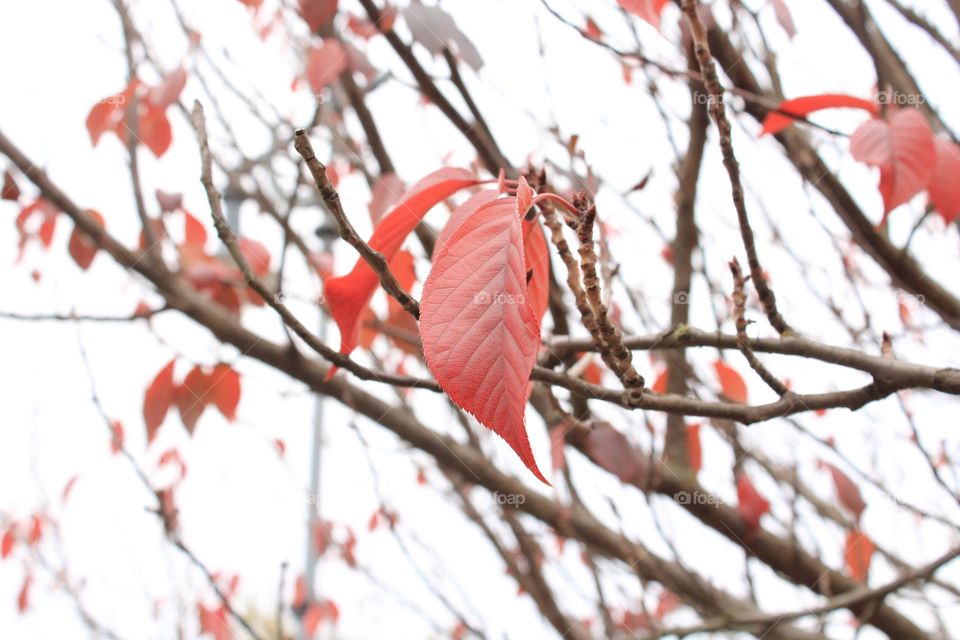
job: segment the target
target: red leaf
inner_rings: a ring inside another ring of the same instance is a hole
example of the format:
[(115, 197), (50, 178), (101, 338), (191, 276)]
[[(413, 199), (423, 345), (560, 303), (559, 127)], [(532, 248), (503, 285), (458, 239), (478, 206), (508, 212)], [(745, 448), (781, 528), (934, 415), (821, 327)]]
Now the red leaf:
[(565, 463), (565, 454), (564, 450), (566, 433), (569, 427), (567, 422), (562, 422), (549, 430), (551, 446), (551, 456), (552, 468), (555, 474), (563, 470)]
[(660, 24), (660, 16), (664, 7), (666, 6), (668, 0), (617, 0), (619, 5), (628, 12), (638, 16), (655, 27), (659, 28)]
[(174, 398), (173, 372), (175, 360), (171, 360), (168, 364), (163, 367), (150, 384), (146, 391), (143, 408), (143, 414), (147, 432), (148, 443), (153, 441), (157, 430), (163, 421)]
[(20, 190), (9, 171), (4, 172), (2, 191), (2, 199), (6, 200), (17, 201), (20, 196)]
[(237, 407), (239, 403), (241, 392), (240, 375), (228, 365), (222, 363), (215, 366), (209, 377), (212, 379), (209, 399), (229, 422), (235, 421)]
[(174, 392), (175, 400), (183, 423), (188, 432), (192, 434), (198, 421), (204, 410), (209, 400), (208, 396), (211, 388), (211, 380), (199, 365), (195, 365)]
[[(857, 108), (865, 110), (874, 115), (878, 114), (878, 107), (874, 102), (852, 96), (841, 94), (818, 94), (820, 95), (803, 96), (783, 101), (777, 108), (777, 111), (771, 111), (764, 120), (761, 135), (778, 133), (793, 124), (798, 117), (803, 118), (817, 111), (834, 108)], [(791, 117), (788, 113), (796, 117)]]
[(63, 489), (61, 493), (61, 500), (65, 505), (75, 485), (78, 480), (78, 476), (74, 475), (68, 480)]
[(858, 521), (866, 507), (866, 505), (857, 486), (845, 473), (835, 466), (829, 463), (820, 463), (820, 466), (826, 468), (831, 474), (835, 487), (838, 499), (841, 504), (853, 514)]
[(181, 193), (167, 193), (157, 188), (155, 195), (162, 212), (165, 213), (169, 213), (181, 207), (183, 196)]
[(172, 141), (172, 130), (164, 108), (156, 106), (145, 100), (142, 105), (143, 109), (139, 118), (137, 134), (141, 142), (157, 157), (161, 157), (169, 147)]
[(117, 420), (112, 420), (109, 424), (111, 432), (111, 441), (110, 445), (112, 454), (116, 455), (122, 451), (124, 446), (124, 430), (121, 422)]
[(538, 321), (542, 321), (548, 307), (550, 258), (549, 249), (542, 226), (535, 220), (524, 222), (524, 261), (529, 277), (527, 284), (527, 292), (534, 315)]
[[(88, 269), (96, 255), (98, 247), (94, 241), (77, 227), (75, 227), (71, 234), (68, 245), (68, 251), (70, 255), (82, 270)], [(101, 226), (104, 226), (104, 218), (100, 213), (94, 210), (88, 209), (84, 212)]]
[[(368, 244), (391, 261), (406, 238), (431, 208), (460, 189), (478, 182), (464, 169), (444, 168), (429, 175), (408, 190), (393, 209), (387, 213), (376, 227)], [(359, 336), (361, 316), (379, 285), (379, 280), (374, 272), (364, 260), (358, 259), (351, 272), (346, 275), (327, 279), (324, 285), (324, 294), (332, 315), (338, 326), (341, 336), (340, 353), (349, 354), (355, 347)]]
[(761, 517), (770, 510), (770, 503), (759, 494), (747, 475), (742, 472), (738, 472), (736, 479), (738, 499), (738, 511), (744, 522), (747, 533), (752, 534), (758, 529)]
[(852, 529), (846, 537), (844, 555), (846, 567), (851, 576), (859, 582), (866, 583), (875, 547), (873, 542), (865, 533), (858, 529)]
[(721, 392), (724, 397), (732, 402), (742, 403), (746, 403), (748, 395), (746, 385), (743, 379), (737, 371), (719, 359), (713, 365), (717, 376), (721, 386)]
[(227, 608), (221, 604), (217, 609), (208, 608), (201, 603), (197, 603), (200, 632), (202, 634), (207, 633), (211, 635), (214, 640), (232, 640), (233, 634), (229, 625)]
[(658, 394), (663, 394), (667, 393), (667, 388), (669, 377), (669, 370), (665, 367), (656, 377), (651, 387), (651, 391)]
[(308, 54), (305, 76), (313, 92), (318, 95), (326, 86), (332, 82), (347, 68), (348, 56), (346, 50), (338, 41), (331, 39), (326, 39), (320, 47), (312, 47)]
[(311, 638), (315, 635), (320, 625), (325, 621), (329, 620), (332, 625), (336, 625), (339, 618), (339, 611), (336, 605), (330, 600), (326, 600), (321, 603), (313, 603), (308, 607), (303, 619), (303, 625), (306, 635)]
[(90, 111), (86, 120), (86, 126), (93, 146), (97, 145), (101, 136), (108, 131), (114, 131), (123, 140), (125, 131), (124, 122), (126, 115), (126, 106), (131, 102), (135, 92), (139, 86), (139, 81), (133, 80), (123, 92), (100, 100)]
[(602, 468), (612, 473), (625, 483), (641, 486), (647, 481), (647, 465), (645, 455), (631, 443), (622, 433), (606, 422), (595, 421), (587, 438), (585, 449), (588, 456)]
[(593, 19), (588, 16), (586, 19), (586, 24), (582, 32), (588, 37), (595, 40), (601, 40), (603, 37), (603, 32)]
[(255, 275), (262, 277), (269, 273), (271, 257), (269, 252), (263, 244), (258, 241), (248, 238), (240, 237), (237, 242), (239, 250)]
[(936, 169), (929, 187), (929, 197), (930, 203), (942, 217), (946, 224), (950, 224), (960, 213), (960, 157), (960, 146), (947, 139), (937, 138), (935, 142), (936, 150)]
[(32, 575), (28, 573), (25, 577), (17, 599), (17, 605), (19, 613), (24, 613), (27, 609), (29, 605), (29, 594), (32, 583)]
[(189, 212), (184, 209), (184, 244), (202, 249), (205, 245), (207, 241), (207, 232), (203, 224), (194, 216)]
[(868, 165), (880, 167), (880, 190), (884, 203), (884, 216), (882, 223), (893, 209), (907, 202), (929, 185), (934, 174), (937, 153), (933, 135), (922, 114), (916, 109), (907, 108), (896, 111), (889, 117), (889, 121), (874, 119), (865, 123), (855, 131), (850, 140), (850, 148), (853, 158)]
[(13, 549), (15, 541), (15, 534), (14, 527), (12, 524), (9, 529), (4, 534), (0, 543), (0, 559), (6, 559), (11, 553)]
[(177, 101), (186, 83), (187, 77), (187, 73), (183, 66), (180, 66), (169, 74), (156, 86), (150, 89), (145, 98), (151, 105), (160, 109), (165, 110), (169, 106)]
[(484, 204), (458, 226), (445, 243), (436, 247), (432, 269), (424, 285), (420, 324), (425, 359), (436, 380), (453, 401), (503, 438), (537, 478), (548, 484), (536, 465), (524, 425), (524, 413), (530, 377), (540, 342), (540, 328), (526, 295), (526, 271), (523, 259), (522, 222), (518, 215), (516, 198), (507, 197)]
[(332, 20), (336, 13), (338, 8), (338, 0), (299, 0), (299, 11), (302, 17), (309, 27), (312, 33), (317, 33), (321, 27)]
[(797, 33), (796, 27), (791, 13), (787, 5), (785, 0), (772, 0), (772, 2), (778, 22), (791, 39), (795, 37)]
[[(48, 248), (52, 242), (58, 210), (52, 203), (43, 198), (39, 198), (23, 208), (16, 218), (15, 225), (19, 235), (19, 245), (20, 257), (28, 240), (32, 238), (38, 239), (44, 248)], [(39, 216), (40, 222), (34, 229), (33, 221), (35, 214)]]
[(700, 436), (700, 423), (695, 423), (686, 427), (686, 440), (690, 466), (694, 473), (698, 472), (701, 468), (702, 464), (702, 452)]
[(31, 517), (30, 528), (26, 537), (27, 544), (32, 546), (37, 544), (41, 540), (43, 533), (43, 521), (39, 514), (35, 514)]

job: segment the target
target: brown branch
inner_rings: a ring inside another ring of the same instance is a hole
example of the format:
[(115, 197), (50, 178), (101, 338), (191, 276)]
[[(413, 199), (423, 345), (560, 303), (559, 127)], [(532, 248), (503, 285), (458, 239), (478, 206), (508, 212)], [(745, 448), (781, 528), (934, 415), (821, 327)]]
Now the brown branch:
[(418, 302), (405, 292), (389, 268), (389, 264), (385, 256), (372, 248), (359, 236), (344, 212), (339, 196), (326, 174), (325, 167), (317, 158), (308, 137), (302, 128), (295, 131), (294, 147), (304, 160), (315, 181), (316, 187), (328, 209), (337, 222), (340, 237), (354, 247), (377, 275), (384, 289), (409, 313), (415, 318), (419, 319), (420, 308)]

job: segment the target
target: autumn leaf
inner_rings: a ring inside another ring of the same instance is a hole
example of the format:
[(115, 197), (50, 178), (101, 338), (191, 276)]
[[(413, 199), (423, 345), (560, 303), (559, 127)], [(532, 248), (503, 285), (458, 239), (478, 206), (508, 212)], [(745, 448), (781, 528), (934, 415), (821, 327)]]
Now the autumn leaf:
[(347, 52), (339, 42), (333, 39), (325, 39), (321, 46), (311, 48), (308, 54), (305, 76), (314, 94), (320, 94), (324, 88), (332, 82), (347, 68), (348, 58)]
[(161, 190), (157, 189), (155, 193), (156, 198), (162, 213), (169, 213), (174, 211), (182, 206), (183, 195), (180, 193), (168, 193)]
[(855, 160), (880, 168), (880, 180), (879, 187), (884, 204), (884, 213), (881, 226), (891, 211), (910, 200), (928, 186), (934, 177), (937, 151), (932, 132), (919, 110), (909, 108), (895, 111), (888, 120), (873, 119), (865, 123), (855, 131), (850, 140), (851, 153)]
[(848, 532), (845, 543), (844, 554), (846, 569), (857, 582), (866, 583), (868, 577), (873, 554), (876, 548), (872, 540), (860, 529), (856, 528)]
[(424, 285), (420, 323), (423, 350), (427, 365), (437, 381), (454, 402), (504, 439), (536, 477), (547, 484), (534, 459), (524, 424), (524, 411), (530, 377), (540, 343), (540, 328), (526, 294), (526, 270), (523, 257), (522, 221), (518, 215), (516, 198), (506, 197), (485, 203), (463, 221), (445, 242), (436, 246), (433, 267)]
[(238, 238), (237, 244), (241, 254), (256, 276), (261, 277), (267, 275), (270, 271), (271, 256), (268, 250), (261, 242), (245, 237)]
[(236, 419), (236, 411), (239, 403), (241, 392), (241, 383), (239, 374), (227, 364), (221, 363), (215, 366), (209, 376), (211, 381), (209, 397), (212, 404), (217, 408), (227, 421), (231, 422)]
[(660, 17), (663, 10), (669, 0), (617, 0), (618, 4), (626, 11), (635, 15), (641, 18), (655, 27), (660, 28)]
[(770, 503), (759, 494), (747, 475), (742, 471), (737, 473), (736, 482), (737, 487), (738, 503), (737, 509), (744, 522), (746, 532), (751, 535), (758, 530), (761, 517), (770, 511)]
[[(401, 197), (397, 205), (381, 219), (368, 242), (369, 246), (383, 254), (388, 261), (392, 260), (406, 238), (430, 209), (439, 202), (462, 188), (476, 184), (477, 180), (464, 169), (443, 168), (431, 174), (416, 184)], [(351, 272), (343, 276), (328, 278), (324, 284), (324, 295), (331, 313), (340, 331), (341, 340), (340, 353), (349, 354), (356, 346), (359, 335), (361, 317), (379, 285), (379, 278), (363, 259), (359, 258)]]
[(205, 245), (207, 241), (207, 232), (203, 224), (194, 216), (189, 212), (184, 210), (184, 245), (197, 247), (202, 249)]
[(875, 116), (879, 113), (877, 105), (871, 101), (843, 94), (819, 94), (799, 97), (783, 101), (776, 109), (769, 112), (763, 122), (761, 135), (776, 134), (795, 123), (798, 118), (804, 118), (817, 111), (835, 108), (855, 108), (864, 110)]
[(187, 79), (187, 73), (184, 67), (181, 65), (161, 80), (159, 84), (149, 89), (144, 99), (154, 107), (164, 110), (171, 105), (177, 102), (181, 93), (185, 86)]
[(2, 195), (0, 195), (4, 200), (17, 201), (20, 196), (20, 190), (9, 170), (4, 172), (2, 190)]
[(829, 463), (819, 461), (818, 466), (826, 469), (830, 472), (836, 491), (839, 502), (847, 509), (851, 512), (858, 521), (866, 507), (866, 505), (857, 486), (845, 473), (835, 466)]
[(731, 402), (742, 403), (746, 403), (748, 396), (746, 385), (743, 379), (737, 371), (719, 359), (713, 364), (715, 372), (720, 383), (722, 395)]
[(228, 612), (226, 607), (222, 603), (216, 608), (209, 608), (199, 602), (197, 606), (198, 610), (199, 628), (201, 634), (209, 634), (215, 640), (232, 640), (234, 636), (230, 628), (228, 620)]
[(301, 16), (307, 24), (311, 32), (315, 33), (319, 32), (320, 28), (331, 21), (334, 17), (338, 9), (338, 0), (299, 0), (298, 4), (299, 12)]
[(586, 441), (585, 449), (589, 457), (602, 468), (613, 474), (623, 482), (637, 486), (641, 486), (646, 482), (648, 467), (644, 454), (635, 446), (619, 431), (607, 422), (595, 421), (591, 425), (591, 429)]
[[(82, 270), (87, 270), (90, 266), (95, 257), (98, 250), (97, 244), (87, 235), (76, 226), (72, 232), (68, 244), (68, 253)], [(102, 227), (104, 226), (104, 219), (102, 215), (95, 210), (87, 209), (84, 213)]]
[(153, 441), (157, 430), (162, 423), (174, 399), (174, 392), (173, 373), (175, 362), (175, 358), (162, 368), (147, 388), (144, 399), (143, 412), (144, 421), (146, 426), (148, 443)]
[(797, 33), (796, 27), (791, 13), (785, 0), (772, 0), (771, 3), (774, 9), (778, 22), (791, 39), (795, 37)]
[(960, 146), (949, 140), (938, 137), (935, 141), (936, 155), (936, 168), (929, 187), (929, 197), (930, 203), (948, 225), (960, 215), (960, 173)]
[(29, 599), (30, 589), (32, 585), (32, 575), (28, 572), (25, 577), (18, 595), (17, 602), (17, 606), (18, 610), (21, 614), (25, 612), (29, 606)]
[(15, 542), (15, 532), (14, 525), (11, 524), (0, 540), (0, 559), (6, 559), (12, 552)]
[(192, 434), (198, 421), (204, 410), (208, 401), (208, 397), (211, 387), (211, 381), (199, 364), (190, 370), (181, 383), (174, 391), (174, 397), (183, 423), (188, 432)]

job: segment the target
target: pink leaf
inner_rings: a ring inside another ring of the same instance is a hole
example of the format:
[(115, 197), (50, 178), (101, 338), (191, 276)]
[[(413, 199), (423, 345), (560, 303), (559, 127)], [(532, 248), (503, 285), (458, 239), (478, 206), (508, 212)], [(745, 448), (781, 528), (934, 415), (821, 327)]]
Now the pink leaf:
[[(71, 234), (68, 245), (68, 251), (70, 255), (82, 270), (87, 270), (95, 257), (98, 250), (97, 244), (88, 236), (75, 226)], [(101, 226), (105, 225), (103, 217), (99, 212), (89, 209), (84, 212)]]
[[(462, 169), (444, 168), (431, 174), (416, 184), (401, 197), (399, 203), (382, 218), (368, 242), (370, 246), (391, 260), (410, 233), (433, 206), (460, 189), (477, 183), (470, 173)], [(348, 354), (356, 347), (359, 336), (361, 316), (379, 285), (379, 278), (361, 257), (356, 263), (351, 272), (346, 275), (327, 279), (324, 285), (324, 294), (332, 315), (339, 328), (341, 336), (340, 353)]]
[(323, 89), (337, 78), (347, 67), (348, 58), (346, 50), (338, 41), (331, 39), (326, 39), (320, 47), (313, 47), (308, 54), (306, 70), (306, 78), (313, 92), (319, 94)]
[(778, 22), (791, 39), (795, 37), (797, 33), (796, 27), (791, 13), (786, 3), (786, 0), (772, 0), (772, 2)]
[(183, 66), (179, 66), (178, 68), (169, 74), (156, 86), (151, 88), (147, 94), (145, 99), (157, 108), (164, 109), (177, 101), (186, 83), (187, 77), (187, 73)]
[(524, 411), (531, 374), (540, 342), (540, 329), (526, 296), (526, 270), (523, 257), (522, 222), (517, 213), (516, 199), (508, 197), (486, 203), (464, 220), (444, 243), (436, 247), (433, 266), (424, 286), (420, 323), (424, 355), (429, 369), (453, 401), (503, 438), (538, 479), (549, 485), (536, 465), (524, 424)]
[[(778, 107), (778, 111), (771, 111), (764, 120), (761, 135), (778, 133), (793, 124), (797, 118), (803, 118), (817, 111), (834, 108), (857, 108), (865, 110), (874, 115), (878, 114), (878, 108), (876, 104), (864, 99), (842, 94), (823, 94), (819, 95), (804, 96), (784, 101)], [(791, 114), (795, 117), (785, 114)]]
[(960, 158), (960, 147), (952, 141), (941, 138), (937, 138), (935, 143), (936, 147), (936, 171), (929, 187), (929, 195), (930, 203), (948, 224), (955, 220), (960, 213)]
[(928, 186), (933, 178), (936, 159), (936, 149), (933, 135), (923, 116), (918, 110), (909, 108), (895, 111), (887, 121), (879, 119), (870, 120), (857, 129), (851, 137), (850, 147), (853, 158), (868, 165), (880, 167), (880, 189), (884, 204), (884, 216), (881, 225), (892, 210), (908, 201)]

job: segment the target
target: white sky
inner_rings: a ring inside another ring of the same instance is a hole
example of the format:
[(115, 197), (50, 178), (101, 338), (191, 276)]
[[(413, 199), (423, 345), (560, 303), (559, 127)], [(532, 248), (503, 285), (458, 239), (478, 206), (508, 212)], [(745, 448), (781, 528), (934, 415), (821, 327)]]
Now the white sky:
[[(110, 454), (109, 436), (90, 400), (90, 384), (77, 349), (78, 334), (88, 351), (98, 393), (109, 414), (125, 424), (127, 446), (144, 468), (153, 470), (160, 452), (177, 445), (189, 469), (178, 495), (184, 539), (210, 569), (242, 575), (237, 606), (272, 617), (282, 562), (291, 564), (287, 576), (302, 572), (311, 399), (298, 384), (242, 358), (243, 395), (236, 424), (209, 410), (190, 439), (172, 411), (155, 443), (147, 450), (141, 416), (143, 392), (153, 375), (177, 353), (179, 377), (195, 362), (235, 361), (238, 355), (184, 318), (164, 314), (153, 325), (81, 325), (0, 321), (0, 387), (6, 408), (0, 434), (0, 513), (20, 520), (45, 507), (59, 525), (63, 551), (49, 539), (40, 550), (58, 564), (63, 561), (89, 612), (122, 638), (168, 638), (197, 598), (212, 598), (203, 578), (163, 537), (157, 519), (143, 509), (151, 503), (126, 461)], [(650, 307), (659, 326), (645, 326), (624, 308), (626, 330), (643, 334), (667, 327), (672, 274), (659, 256), (663, 242), (643, 219), (650, 217), (672, 235), (674, 178), (663, 126), (638, 73), (632, 86), (623, 85), (619, 62), (546, 14), (537, 1), (443, 2), (486, 59), (480, 74), (464, 73), (507, 156), (515, 163), (565, 158), (541, 126), (555, 116), (564, 137), (576, 133), (594, 169), (609, 185), (597, 194), (601, 217), (619, 232), (610, 243), (632, 287)], [(400, 535), (423, 570), (419, 576), (388, 532), (366, 533), (366, 522), (378, 505), (375, 486), (347, 411), (328, 411), (321, 501), (325, 517), (358, 530), (358, 562), (402, 602), (333, 557), (320, 565), (320, 590), (341, 605), (340, 638), (438, 637), (428, 619), (447, 632), (456, 622), (424, 585), (428, 580), (493, 637), (545, 637), (552, 632), (501, 569), (500, 560), (478, 531), (463, 524), (440, 474), (428, 466), (429, 486), (416, 486), (416, 465), (428, 463), (382, 429), (360, 420), (386, 503), (400, 513)], [(103, 212), (109, 229), (132, 246), (138, 229), (120, 143), (110, 136), (91, 149), (83, 121), (94, 102), (123, 89), (125, 76), (118, 20), (107, 0), (4, 2), (0, 33), (0, 59), (5, 61), (0, 127), (77, 202)], [(838, 344), (850, 338), (818, 300), (832, 295), (853, 325), (861, 315), (818, 219), (846, 245), (843, 227), (821, 199), (800, 183), (774, 140), (755, 140), (759, 127), (744, 117), (735, 134), (762, 253), (786, 314), (801, 331)], [(102, 255), (82, 274), (65, 254), (71, 224), (61, 217), (53, 250), (45, 254), (33, 246), (16, 266), (15, 205), (2, 203), (0, 241), (4, 310), (118, 315), (132, 312), (146, 288)], [(910, 501), (958, 522), (960, 510), (936, 487), (908, 438), (910, 430), (893, 398), (855, 415), (834, 410), (826, 418), (800, 417), (815, 434), (836, 437), (838, 450)], [(788, 95), (835, 92), (869, 97), (874, 83), (873, 68), (845, 28), (821, 2), (788, 0), (800, 34), (791, 42), (777, 28), (770, 8), (762, 10)], [(288, 91), (299, 64), (278, 39), (263, 46), (251, 31), (249, 15), (237, 0), (180, 4), (224, 70), (244, 90), (254, 87), (300, 124), (311, 107), (310, 97)], [(409, 184), (448, 161), (466, 166), (474, 154), (434, 108), (423, 109), (411, 88), (389, 80), (368, 99), (401, 175)], [(23, 548), (0, 565), (0, 638), (86, 638), (72, 603), (38, 570), (28, 614), (15, 612), (24, 564)], [(720, 586), (743, 596), (743, 553), (661, 497), (652, 499), (656, 513), (686, 563)], [(868, 506), (863, 527), (872, 538), (916, 565), (928, 561), (957, 542), (955, 532), (894, 511), (887, 497), (860, 482)], [(958, 337), (938, 329), (916, 337), (901, 327), (887, 279), (863, 254), (853, 254), (868, 283), (860, 287), (876, 328), (898, 335), (897, 353), (923, 363), (958, 366)], [(725, 261), (741, 252), (728, 186), (712, 136), (697, 203), (710, 274), (729, 293)], [(643, 497), (567, 453), (599, 518), (668, 556)], [(209, 214), (200, 186), (198, 155), (188, 121), (172, 110), (174, 147), (160, 160), (141, 152), (147, 204), (154, 211), (153, 189), (185, 192), (187, 208), (203, 219)], [(956, 128), (957, 69), (874, 0), (869, 2), (944, 117)], [(780, 421), (753, 426), (746, 440), (785, 464), (794, 464), (818, 494), (832, 500), (832, 485), (814, 463), (826, 454)], [(958, 453), (956, 399), (913, 393), (908, 400), (928, 448)], [(164, 67), (173, 68), (188, 49), (167, 2), (135, 2), (134, 16)], [(957, 294), (958, 232), (932, 220), (914, 241), (915, 252), (936, 279)], [(546, 574), (570, 615), (591, 615), (592, 587), (574, 544)], [(869, 214), (879, 220), (881, 205), (872, 170), (852, 162), (844, 141), (817, 135), (822, 151)], [(768, 356), (764, 360), (802, 391), (830, 390), (863, 382), (859, 375)], [(705, 427), (702, 484), (734, 503), (729, 452), (714, 430)], [(552, 1), (550, 5), (579, 23), (579, 9), (592, 15), (613, 42), (629, 49), (632, 41), (611, 1)], [(684, 65), (675, 48), (678, 10), (666, 9), (663, 37), (642, 23), (637, 27), (647, 54), (677, 68)], [(776, 611), (815, 603), (807, 592), (786, 586), (753, 564), (762, 606)], [(832, 567), (842, 567), (842, 533), (801, 514), (800, 535)], [(411, 396), (426, 425), (460, 435), (454, 418), (439, 396), (418, 390)], [(690, 97), (684, 84), (657, 77), (682, 149)], [(356, 174), (341, 183), (341, 195), (355, 221), (367, 233), (367, 187)], [(222, 98), (250, 153), (258, 153), (269, 138), (256, 122), (241, 116), (242, 104)], [(241, 227), (277, 253), (280, 233), (248, 204)], [(647, 446), (643, 417), (597, 405), (595, 411)], [(610, 579), (611, 599), (619, 607), (633, 606), (641, 595), (636, 582), (621, 573)], [(381, 37), (369, 45), (370, 60), (406, 81), (408, 77)], [(901, 243), (922, 208), (922, 198), (892, 215), (891, 237)], [(715, 329), (704, 280), (697, 279), (693, 325)], [(915, 2), (956, 42), (955, 24), (940, 1)], [(310, 297), (316, 287), (292, 255), (287, 290)], [(253, 311), (244, 320), (274, 340), (282, 339), (278, 320), (266, 311)], [(547, 434), (529, 412), (531, 439), (542, 469), (550, 468)], [(496, 465), (530, 479), (505, 445), (489, 438)], [(817, 121), (850, 132), (865, 116), (843, 111), (819, 116)], [(831, 615), (830, 637), (853, 637), (847, 613)], [(888, 562), (876, 557), (870, 584), (880, 584), (896, 576)], [(810, 268), (796, 264), (783, 247), (769, 244), (771, 224)], [(703, 349), (692, 360), (705, 381), (716, 354)], [(648, 188), (623, 200), (619, 194), (653, 168)], [(294, 223), (309, 234), (321, 217), (304, 209)], [(772, 395), (755, 377), (745, 376), (756, 401)], [(339, 246), (337, 272), (346, 272), (356, 256)], [(941, 614), (960, 635), (960, 608), (952, 606)], [(194, 77), (183, 95), (187, 103), (204, 94)], [(890, 599), (929, 625), (928, 611)], [(79, 478), (67, 505), (58, 496), (72, 476)], [(777, 489), (758, 471), (757, 488), (768, 497)], [(912, 308), (918, 325), (935, 325), (933, 314)], [(536, 27), (542, 28), (548, 58), (539, 62)], [(773, 516), (789, 522), (789, 506), (779, 500)], [(558, 560), (549, 532), (542, 532), (549, 559)], [(286, 458), (274, 453), (273, 438), (286, 441)], [(316, 321), (308, 304), (296, 308), (310, 324)], [(652, 379), (653, 368), (641, 352), (641, 372)], [(743, 360), (731, 353), (727, 359), (746, 374)], [(693, 622), (689, 613), (678, 613), (671, 623)], [(215, 146), (223, 141), (221, 128), (212, 125)], [(955, 580), (960, 572), (952, 566), (940, 574)], [(624, 519), (620, 523), (606, 501), (611, 499)], [(356, 2), (343, 0), (344, 9), (359, 12)], [(785, 531), (769, 516), (764, 526)], [(662, 430), (663, 416), (647, 415)], [(442, 210), (428, 219), (441, 225)], [(860, 638), (883, 637), (869, 629)]]

